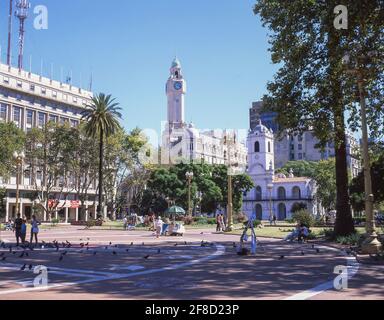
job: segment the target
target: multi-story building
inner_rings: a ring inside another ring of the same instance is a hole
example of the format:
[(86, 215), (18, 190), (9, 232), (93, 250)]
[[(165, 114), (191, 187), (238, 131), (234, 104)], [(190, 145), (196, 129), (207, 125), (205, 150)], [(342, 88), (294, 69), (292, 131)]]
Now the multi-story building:
[(198, 162), (204, 162), (210, 164), (227, 164), (229, 160), (238, 164), (242, 167), (245, 167), (247, 163), (247, 151), (246, 146), (238, 141), (237, 133), (231, 131), (221, 130), (201, 131), (195, 128), (193, 124), (187, 124), (185, 121), (185, 105), (186, 83), (184, 78), (179, 60), (175, 59), (172, 64), (170, 71), (170, 76), (167, 82), (166, 88), (166, 92), (168, 99), (168, 118), (162, 138), (162, 145), (161, 158), (162, 164), (174, 164), (181, 161)]
[[(18, 127), (26, 132), (35, 127), (42, 128), (49, 122), (66, 123), (75, 128), (80, 123), (82, 111), (89, 102), (93, 94), (86, 90), (75, 87), (68, 83), (63, 83), (15, 68), (0, 64), (0, 122), (12, 122)], [(36, 177), (31, 177), (31, 172), (24, 166), (18, 182), (16, 176), (14, 172), (9, 179), (0, 178), (0, 188), (6, 189), (6, 221), (16, 216), (16, 195), (17, 185), (19, 185), (20, 195), (19, 204), (20, 212), (25, 218), (30, 218), (36, 205), (36, 200), (32, 200), (31, 194), (36, 191), (36, 185), (42, 185), (42, 172), (37, 170)], [(64, 199), (51, 199), (60, 203), (54, 217), (64, 222), (83, 220), (96, 216), (97, 199), (96, 195), (97, 181), (90, 186), (88, 201), (84, 203), (87, 213), (84, 218), (79, 216), (79, 200), (76, 195), (76, 191), (63, 190), (70, 195)], [(44, 212), (40, 212), (40, 219), (47, 221), (50, 217)], [(64, 191), (58, 186), (57, 193)]]
[[(333, 141), (327, 144), (323, 151), (317, 147), (319, 141), (314, 135), (313, 131), (307, 131), (302, 134), (294, 135), (285, 134), (278, 138), (275, 134), (275, 164), (277, 168), (283, 167), (287, 162), (304, 160), (317, 162), (318, 161), (330, 159), (335, 157), (335, 150)], [(252, 131), (255, 128), (260, 120), (265, 126), (276, 134), (278, 131), (278, 124), (276, 121), (276, 113), (265, 111), (263, 108), (263, 102), (254, 102), (250, 111), (250, 127)], [(361, 172), (361, 163), (359, 159), (359, 150), (360, 150), (358, 141), (351, 133), (347, 133), (347, 160), (351, 175), (355, 177)]]

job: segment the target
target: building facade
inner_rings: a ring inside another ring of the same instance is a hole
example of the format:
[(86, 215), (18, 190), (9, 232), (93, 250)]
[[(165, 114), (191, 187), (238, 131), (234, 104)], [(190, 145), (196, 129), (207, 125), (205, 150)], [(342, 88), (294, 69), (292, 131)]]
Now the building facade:
[[(319, 141), (311, 130), (300, 134), (295, 135), (285, 134), (278, 138), (275, 135), (275, 163), (277, 168), (282, 168), (288, 161), (301, 161), (301, 160), (318, 162), (318, 161), (330, 159), (335, 157), (335, 147), (333, 142), (328, 142), (323, 151), (317, 147)], [(278, 130), (278, 124), (276, 121), (276, 113), (270, 112), (263, 109), (263, 102), (254, 102), (250, 111), (250, 127), (252, 131), (255, 128), (260, 120), (269, 129), (276, 133)], [(347, 163), (352, 177), (356, 177), (361, 172), (361, 162), (359, 158), (359, 151), (360, 149), (358, 140), (350, 133), (347, 133)]]
[[(87, 104), (89, 104), (93, 94), (88, 91), (73, 86), (67, 83), (63, 83), (5, 65), (0, 64), (0, 122), (12, 122), (19, 128), (27, 132), (33, 128), (43, 128), (49, 121), (62, 124), (67, 123), (73, 127), (79, 126), (81, 114)], [(20, 195), (19, 199), (20, 213), (29, 220), (38, 204), (31, 195), (36, 191), (36, 185), (42, 187), (43, 180), (41, 171), (37, 171), (35, 177), (31, 177), (31, 171), (23, 164), (19, 180), (18, 182), (15, 171), (8, 180), (0, 177), (0, 188), (6, 189), (6, 220), (15, 218), (16, 212), (16, 195), (17, 185), (19, 185)], [(85, 217), (79, 217), (79, 200), (76, 196), (76, 191), (71, 189), (63, 190), (58, 179), (57, 184), (57, 198), (63, 191), (69, 195), (64, 200), (59, 198), (50, 200), (58, 204), (58, 209), (53, 217), (48, 217), (45, 212), (38, 213), (41, 220), (46, 221), (52, 218), (56, 218), (63, 222), (87, 220), (96, 216), (97, 197), (96, 192), (97, 185), (96, 181), (92, 182), (89, 192), (89, 201), (85, 202)]]
[(268, 220), (275, 215), (280, 222), (290, 218), (297, 207), (305, 207), (309, 212), (315, 216), (319, 214), (318, 204), (315, 197), (317, 187), (315, 181), (309, 178), (303, 177), (295, 177), (291, 172), (289, 177), (281, 174), (275, 174), (274, 132), (263, 125), (259, 119), (259, 124), (250, 131), (248, 137), (248, 174), (254, 182), (255, 188), (244, 196), (243, 212), (249, 216), (256, 214), (257, 220)]
[(178, 59), (174, 59), (170, 71), (170, 76), (166, 85), (166, 93), (168, 100), (168, 117), (162, 137), (161, 160), (162, 164), (173, 164), (184, 161), (199, 163), (203, 162), (210, 164), (225, 164), (229, 161), (238, 163), (241, 166), (246, 166), (247, 160), (247, 150), (245, 145), (239, 142), (236, 132), (223, 130), (200, 131), (192, 124), (185, 123), (185, 97), (187, 90), (187, 85), (183, 75), (181, 65)]

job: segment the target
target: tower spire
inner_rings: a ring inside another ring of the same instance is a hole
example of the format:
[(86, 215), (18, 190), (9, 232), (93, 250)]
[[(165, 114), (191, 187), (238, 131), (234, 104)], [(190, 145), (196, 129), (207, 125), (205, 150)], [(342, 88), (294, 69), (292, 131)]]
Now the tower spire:
[(11, 66), (11, 47), (12, 29), (12, 23), (13, 5), (13, 0), (10, 0), (9, 11), (8, 30), (8, 39), (7, 58), (7, 65), (10, 66)]
[(27, 20), (28, 14), (28, 9), (30, 8), (30, 4), (28, 0), (18, 0), (17, 5), (16, 3), (17, 10), (15, 13), (16, 17), (18, 18), (20, 23), (19, 30), (19, 47), (18, 62), (18, 66), (19, 70), (23, 70), (23, 61), (24, 45), (25, 23), (26, 18)]

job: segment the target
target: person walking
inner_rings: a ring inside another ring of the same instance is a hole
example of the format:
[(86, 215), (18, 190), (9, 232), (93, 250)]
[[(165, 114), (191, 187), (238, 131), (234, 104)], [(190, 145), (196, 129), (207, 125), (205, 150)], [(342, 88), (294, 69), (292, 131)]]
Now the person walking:
[(221, 228), (222, 232), (225, 232), (226, 230), (226, 224), (224, 214), (221, 214), (220, 222), (221, 224)]
[(162, 233), (162, 231), (164, 223), (162, 220), (163, 219), (159, 216), (155, 223), (156, 227), (156, 237), (159, 238)]
[(277, 219), (276, 215), (273, 215), (273, 223), (275, 227), (277, 224)]
[(128, 228), (128, 221), (127, 216), (124, 216), (123, 222), (124, 226), (124, 230), (127, 230)]
[(39, 226), (41, 223), (37, 221), (36, 216), (34, 215), (32, 216), (31, 227), (31, 234), (30, 243), (32, 246), (33, 240), (33, 238), (35, 238), (35, 242), (37, 246), (38, 244), (38, 240)]
[(16, 246), (19, 247), (20, 241), (21, 239), (22, 241), (21, 232), (23, 221), (20, 214), (17, 214), (17, 217), (15, 221), (14, 225), (16, 240), (17, 243)]
[(216, 221), (217, 225), (216, 232), (220, 232), (221, 231), (221, 227), (220, 220), (221, 215), (218, 214), (216, 217)]

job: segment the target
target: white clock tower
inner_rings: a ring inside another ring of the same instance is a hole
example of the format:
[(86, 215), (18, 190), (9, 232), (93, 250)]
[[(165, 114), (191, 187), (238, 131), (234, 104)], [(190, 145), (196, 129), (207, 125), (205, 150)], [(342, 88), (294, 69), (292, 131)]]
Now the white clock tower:
[(185, 125), (185, 105), (186, 83), (184, 79), (182, 74), (180, 61), (176, 57), (172, 64), (170, 71), (170, 76), (167, 82), (166, 87), (166, 92), (168, 99), (168, 124), (170, 129), (174, 129), (183, 128)]

